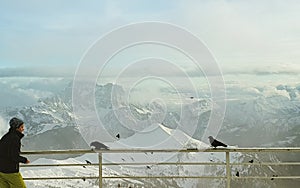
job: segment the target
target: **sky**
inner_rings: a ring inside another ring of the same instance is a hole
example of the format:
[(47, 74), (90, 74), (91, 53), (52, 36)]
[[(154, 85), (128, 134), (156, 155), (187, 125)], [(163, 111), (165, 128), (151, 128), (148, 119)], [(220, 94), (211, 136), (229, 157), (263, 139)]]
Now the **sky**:
[(85, 53), (98, 39), (115, 29), (133, 23), (151, 21), (170, 23), (185, 29), (199, 38), (207, 47), (213, 55), (224, 73), (287, 73), (296, 74), (300, 72), (300, 23), (300, 1), (294, 0), (257, 0), (249, 1), (227, 0), (204, 0), (198, 1), (194, 0), (186, 1), (174, 0), (170, 1), (154, 0), (116, 0), (112, 1), (106, 0), (73, 1), (69, 0), (29, 0), (25, 1), (9, 0), (11, 1), (0, 1), (0, 76), (24, 74), (57, 75), (73, 74)]

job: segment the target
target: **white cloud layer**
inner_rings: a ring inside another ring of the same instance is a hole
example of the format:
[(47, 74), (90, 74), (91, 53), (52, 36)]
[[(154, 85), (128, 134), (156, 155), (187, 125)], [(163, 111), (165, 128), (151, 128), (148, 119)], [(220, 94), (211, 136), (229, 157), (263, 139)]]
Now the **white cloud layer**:
[(256, 73), (298, 73), (300, 69), (300, 26), (299, 22), (300, 16), (300, 1), (294, 0), (276, 1), (270, 0), (262, 1), (258, 0), (248, 1), (226, 0), (208, 1), (210, 0), (199, 1), (193, 0), (188, 2), (178, 1), (93, 1), (86, 2), (58, 1), (39, 2), (31, 0), (24, 2), (4, 1), (0, 3), (0, 67), (57, 66), (54, 72), (61, 73), (60, 66), (73, 66), (73, 71), (63, 71), (74, 73), (74, 69), (78, 64), (84, 53), (93, 42), (111, 30), (126, 24), (147, 21), (159, 21), (172, 23), (185, 28), (200, 38), (214, 54), (224, 73), (230, 73), (234, 72), (241, 73), (245, 72)]

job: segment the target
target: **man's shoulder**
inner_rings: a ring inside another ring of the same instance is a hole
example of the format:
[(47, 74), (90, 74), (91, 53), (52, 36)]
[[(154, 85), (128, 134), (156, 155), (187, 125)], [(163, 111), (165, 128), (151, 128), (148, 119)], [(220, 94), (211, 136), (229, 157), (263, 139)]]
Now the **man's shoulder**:
[(3, 142), (13, 140), (19, 140), (19, 139), (18, 135), (17, 135), (12, 132), (8, 132), (1, 138), (1, 142)]
[(7, 139), (8, 135), (9, 137), (9, 132), (8, 132), (1, 137), (1, 141)]

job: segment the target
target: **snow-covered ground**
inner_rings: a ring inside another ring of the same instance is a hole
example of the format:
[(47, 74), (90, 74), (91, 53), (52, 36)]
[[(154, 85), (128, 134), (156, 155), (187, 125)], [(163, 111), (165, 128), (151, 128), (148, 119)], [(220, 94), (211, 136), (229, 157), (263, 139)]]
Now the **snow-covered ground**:
[[(201, 149), (210, 147), (208, 145), (190, 137), (180, 130), (171, 130), (159, 124), (151, 128), (152, 131), (147, 133), (139, 133), (128, 138), (119, 140), (119, 142), (105, 143), (111, 148), (129, 148), (134, 143), (138, 143), (137, 148), (150, 148), (160, 149), (167, 148), (172, 149), (197, 148)], [(83, 168), (82, 166), (70, 167), (22, 167), (22, 173), (24, 177), (48, 177), (71, 176), (82, 176), (89, 177), (98, 176), (98, 167), (87, 165), (85, 160), (87, 160), (93, 163), (98, 163), (98, 157), (96, 153), (94, 154), (87, 154), (77, 157), (60, 160), (40, 158), (32, 162), (32, 164), (86, 164)], [(114, 153), (112, 154), (104, 154), (103, 158), (104, 162), (116, 163), (129, 162), (149, 163), (168, 162), (195, 162), (224, 161), (224, 155), (220, 153), (140, 153), (122, 153), (118, 154)], [(158, 176), (171, 175), (175, 176), (182, 175), (206, 175), (205, 167), (201, 166), (184, 166), (172, 165), (164, 166), (151, 164), (147, 167), (146, 165), (133, 165), (125, 166), (121, 165), (113, 166), (107, 166), (103, 168), (103, 176), (118, 176), (122, 175), (139, 176)], [(28, 188), (29, 187), (97, 187), (98, 180), (92, 179), (81, 179), (79, 180), (57, 180), (27, 181)], [(105, 187), (115, 187), (119, 184), (126, 185), (131, 185), (144, 187), (146, 185), (153, 187), (156, 185), (151, 183), (151, 179), (141, 181), (132, 179), (122, 180), (109, 179), (104, 181)], [(179, 180), (177, 181), (163, 181), (159, 183), (165, 188), (169, 183), (175, 187), (197, 187), (197, 182), (185, 180), (183, 181)], [(164, 144), (157, 145), (156, 142)]]

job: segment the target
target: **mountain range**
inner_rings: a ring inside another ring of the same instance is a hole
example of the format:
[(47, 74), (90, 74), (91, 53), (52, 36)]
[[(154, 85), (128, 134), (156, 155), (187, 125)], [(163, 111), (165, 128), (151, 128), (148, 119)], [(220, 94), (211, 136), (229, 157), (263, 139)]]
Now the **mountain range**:
[[(112, 148), (181, 148), (208, 147), (208, 140), (201, 140), (209, 120), (213, 103), (208, 97), (202, 97), (184, 98), (180, 104), (175, 104), (168, 108), (170, 104), (165, 105), (157, 101), (142, 104), (138, 103), (128, 103), (124, 98), (125, 91), (122, 86), (110, 83), (103, 85), (96, 85), (95, 94), (95, 107), (107, 135), (100, 141)], [(227, 97), (226, 113), (218, 138), (230, 145), (237, 147), (299, 147), (300, 135), (300, 111), (299, 86), (278, 85), (272, 88), (275, 92), (269, 94), (269, 88), (252, 87), (247, 89), (247, 97), (238, 97), (241, 91), (230, 88)], [(78, 118), (73, 112), (72, 97), (72, 83), (68, 83), (64, 90), (46, 98), (38, 100), (36, 104), (28, 106), (3, 108), (1, 112), (2, 118), (7, 120), (13, 116), (21, 117), (26, 123), (26, 136), (23, 141), (23, 150), (72, 149), (89, 149), (88, 139), (82, 133), (82, 128), (89, 126), (88, 133), (92, 135), (97, 133), (93, 124), (81, 125), (76, 123)], [(168, 167), (154, 166), (149, 169), (142, 167), (118, 167), (114, 168), (104, 167), (104, 174), (129, 175), (139, 174), (152, 175), (220, 175), (224, 174), (224, 168), (211, 166), (205, 167), (177, 166)], [(223, 162), (225, 157), (214, 153), (186, 154), (178, 153), (171, 156), (160, 154), (152, 155), (146, 154), (134, 156), (124, 155), (108, 155), (104, 158), (114, 162), (122, 160), (153, 161), (163, 160), (174, 161), (208, 161)], [(147, 180), (121, 180), (122, 184), (128, 185), (133, 184), (143, 187), (200, 187), (204, 185), (219, 186), (226, 183), (221, 180), (180, 180), (166, 179), (153, 181)], [(300, 171), (298, 167), (256, 166), (243, 168), (238, 166), (234, 170), (239, 171), (241, 175), (269, 176), (293, 174)], [(256, 154), (238, 154), (231, 156), (234, 162), (246, 162), (250, 160), (275, 162), (282, 161), (296, 161), (300, 155)], [(92, 167), (81, 170), (76, 167), (67, 170), (55, 168), (53, 170), (47, 169), (32, 170), (22, 169), (25, 175), (35, 175), (59, 174), (64, 175), (72, 173), (79, 174), (95, 174), (97, 170)], [(81, 163), (91, 155), (77, 156), (46, 157), (46, 159), (34, 156), (34, 163), (46, 162), (53, 163), (62, 163), (72, 161), (76, 163)], [(233, 187), (252, 187), (254, 182), (257, 187), (279, 187), (288, 185), (285, 180), (267, 181), (251, 181), (245, 182), (232, 181)], [(40, 182), (30, 183), (31, 186), (50, 187), (60, 186), (54, 181), (45, 181), (45, 183)], [(80, 181), (83, 187), (89, 187), (96, 186), (94, 181)], [(75, 187), (79, 183), (74, 180), (71, 184), (66, 183), (66, 187)], [(117, 181), (105, 181), (106, 186), (116, 185)], [(288, 181), (291, 186), (296, 185), (299, 181)], [(116, 134), (120, 134), (120, 139), (116, 138)]]

